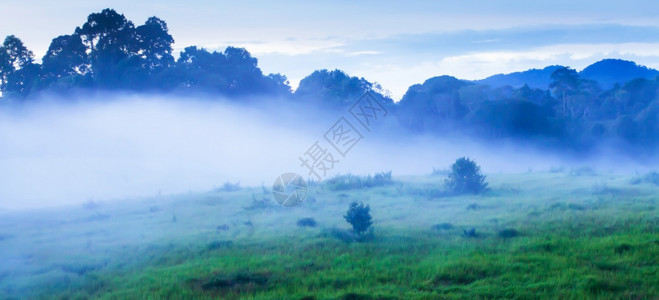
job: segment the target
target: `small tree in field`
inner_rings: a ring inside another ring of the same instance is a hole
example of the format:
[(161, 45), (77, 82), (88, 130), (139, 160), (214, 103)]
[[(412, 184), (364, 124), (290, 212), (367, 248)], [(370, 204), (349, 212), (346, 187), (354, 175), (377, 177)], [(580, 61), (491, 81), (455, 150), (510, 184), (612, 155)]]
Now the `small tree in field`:
[(487, 188), (487, 184), (485, 181), (485, 176), (480, 173), (480, 167), (473, 161), (466, 157), (463, 157), (456, 160), (454, 164), (451, 167), (451, 172), (445, 183), (448, 190), (456, 194), (466, 194), (468, 193), (477, 194), (483, 191)]
[(347, 222), (353, 227), (353, 231), (359, 238), (364, 236), (370, 228), (372, 224), (372, 218), (370, 214), (370, 208), (368, 205), (364, 206), (362, 202), (353, 201), (350, 205), (348, 210), (344, 216)]

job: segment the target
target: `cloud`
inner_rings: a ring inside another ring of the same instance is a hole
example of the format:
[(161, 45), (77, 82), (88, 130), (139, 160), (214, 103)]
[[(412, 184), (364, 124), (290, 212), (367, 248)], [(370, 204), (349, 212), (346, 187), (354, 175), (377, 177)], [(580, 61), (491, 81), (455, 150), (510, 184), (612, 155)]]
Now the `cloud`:
[(624, 43), (622, 44), (564, 44), (541, 47), (520, 51), (503, 51), (481, 52), (446, 57), (437, 62), (437, 68), (445, 70), (450, 74), (465, 79), (481, 79), (494, 74), (515, 72), (550, 65), (565, 65), (577, 69), (581, 69), (596, 61), (610, 57), (634, 60), (650, 67), (659, 67), (656, 63), (659, 58), (659, 43)]
[(390, 90), (395, 100), (399, 100), (410, 85), (421, 83), (432, 76), (451, 75), (464, 79), (481, 79), (495, 74), (522, 71), (533, 68), (542, 68), (548, 65), (566, 65), (579, 69), (605, 58), (618, 58), (632, 60), (649, 67), (659, 67), (659, 34), (659, 28), (648, 26), (630, 26), (615, 24), (587, 24), (577, 26), (551, 25), (519, 27), (491, 30), (465, 30), (393, 35), (383, 38), (344, 40), (331, 47), (296, 55), (289, 55), (281, 53), (265, 53), (259, 57), (262, 68), (268, 72), (281, 72), (289, 77), (294, 87), (300, 79), (317, 69), (341, 69), (354, 76), (364, 77), (369, 80), (378, 82), (386, 89)]
[(342, 47), (345, 42), (334, 40), (281, 40), (277, 41), (267, 41), (255, 43), (228, 43), (226, 44), (245, 48), (251, 53), (256, 56), (271, 54), (276, 54), (292, 56), (305, 55), (316, 53), (323, 54), (321, 53), (335, 52), (335, 49)]
[(378, 51), (373, 51), (365, 50), (363, 51), (356, 51), (348, 53), (346, 54), (350, 56), (368, 55), (376, 55), (382, 53)]

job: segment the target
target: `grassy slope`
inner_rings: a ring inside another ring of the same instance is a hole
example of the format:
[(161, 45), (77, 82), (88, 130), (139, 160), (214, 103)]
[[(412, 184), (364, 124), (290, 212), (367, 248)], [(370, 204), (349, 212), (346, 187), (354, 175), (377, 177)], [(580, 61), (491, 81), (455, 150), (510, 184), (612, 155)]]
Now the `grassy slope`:
[[(629, 178), (610, 174), (575, 176), (564, 173), (531, 173), (513, 175), (493, 174), (488, 177), (492, 190), (482, 196), (431, 198), (442, 177), (403, 177), (394, 185), (361, 190), (331, 191), (322, 185), (310, 187), (311, 200), (293, 209), (275, 207), (245, 210), (253, 197), (267, 196), (260, 188), (146, 199), (130, 203), (106, 204), (94, 209), (69, 208), (61, 210), (5, 215), (0, 220), (0, 257), (5, 263), (0, 268), (0, 298), (20, 297), (69, 298), (195, 298), (293, 299), (311, 296), (321, 299), (372, 297), (399, 299), (422, 298), (655, 298), (659, 298), (659, 220), (656, 209), (659, 187), (647, 184), (629, 185)], [(341, 216), (353, 198), (370, 204), (375, 223), (375, 237), (366, 243), (347, 243), (337, 239), (329, 228), (348, 228)], [(318, 228), (301, 228), (294, 225), (300, 217), (314, 217), (318, 222)], [(506, 227), (520, 231), (520, 236), (506, 239), (496, 233)], [(461, 237), (462, 228), (476, 227), (478, 238)], [(446, 222), (454, 224), (453, 230), (433, 230), (430, 225)], [(217, 229), (218, 225), (226, 225), (227, 230)], [(474, 202), (477, 209), (466, 209)]]

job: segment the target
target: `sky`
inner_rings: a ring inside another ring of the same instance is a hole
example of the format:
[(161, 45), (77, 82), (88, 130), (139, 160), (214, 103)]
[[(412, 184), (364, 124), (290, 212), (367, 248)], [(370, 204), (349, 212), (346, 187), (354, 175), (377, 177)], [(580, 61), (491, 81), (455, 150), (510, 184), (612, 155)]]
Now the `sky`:
[(259, 59), (259, 65), (265, 73), (281, 73), (288, 77), (292, 86), (296, 88), (300, 80), (316, 69), (341, 69), (352, 75), (380, 83), (398, 101), (410, 85), (421, 83), (430, 77), (449, 74), (463, 79), (480, 79), (495, 74), (512, 72), (558, 64), (580, 69), (603, 58), (619, 58), (631, 60), (648, 67), (659, 68), (659, 4), (655, 1), (566, 1), (562, 0), (542, 1), (501, 0), (497, 1), (299, 1), (179, 1), (167, 0), (153, 1), (45, 0), (19, 1), (0, 0), (0, 36), (18, 35), (39, 59), (46, 51), (51, 40), (58, 35), (71, 33), (86, 20), (87, 15), (110, 6), (138, 25), (155, 15), (166, 21), (176, 41), (174, 47), (177, 52), (193, 44), (221, 52), (226, 46), (244, 47)]

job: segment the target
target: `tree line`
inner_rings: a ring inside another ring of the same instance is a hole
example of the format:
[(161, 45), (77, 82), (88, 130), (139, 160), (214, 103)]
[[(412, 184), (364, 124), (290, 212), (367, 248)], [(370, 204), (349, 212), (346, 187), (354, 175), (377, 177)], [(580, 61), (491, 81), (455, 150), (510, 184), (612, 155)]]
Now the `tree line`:
[(144, 24), (136, 26), (123, 15), (111, 8), (87, 16), (87, 21), (69, 34), (54, 38), (40, 64), (35, 62), (34, 54), (14, 35), (7, 36), (0, 47), (0, 89), (3, 97), (28, 100), (45, 92), (66, 94), (75, 91), (113, 91), (162, 92), (195, 91), (221, 95), (231, 99), (247, 95), (262, 95), (288, 98), (330, 108), (343, 108), (368, 91), (387, 105), (402, 127), (411, 131), (444, 135), (466, 135), (485, 139), (522, 141), (538, 146), (582, 151), (596, 148), (606, 142), (631, 149), (640, 154), (653, 154), (659, 143), (659, 103), (657, 99), (658, 79), (639, 78), (605, 89), (596, 81), (583, 78), (574, 70), (566, 67), (558, 67), (551, 74), (551, 83), (547, 89), (532, 88), (527, 85), (494, 87), (448, 76), (433, 77), (420, 84), (411, 86), (400, 101), (395, 103), (378, 85), (363, 78), (353, 77), (340, 70), (317, 70), (302, 80), (294, 93), (286, 77), (280, 74), (264, 74), (258, 66), (258, 61), (244, 48), (228, 47), (221, 53), (194, 46), (186, 47), (175, 60), (172, 51), (173, 37), (169, 34), (166, 22), (156, 17), (149, 18)]
[(5, 97), (25, 98), (46, 90), (50, 92), (65, 92), (75, 89), (127, 90), (144, 91), (171, 91), (177, 89), (196, 89), (229, 95), (238, 95), (252, 93), (291, 93), (285, 77), (277, 74), (264, 75), (257, 66), (257, 60), (244, 49), (229, 47), (223, 52), (212, 52), (193, 46), (184, 49), (176, 61), (172, 54), (173, 37), (169, 34), (166, 22), (156, 17), (149, 18), (144, 24), (137, 27), (123, 15), (112, 9), (105, 9), (101, 12), (90, 14), (85, 23), (78, 27), (69, 35), (62, 35), (53, 39), (40, 64), (35, 63), (33, 52), (27, 49), (19, 38), (12, 35), (6, 37), (0, 49), (0, 89)]

